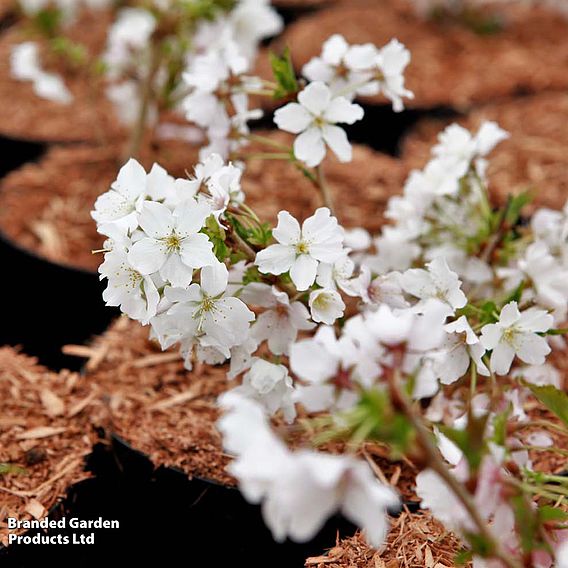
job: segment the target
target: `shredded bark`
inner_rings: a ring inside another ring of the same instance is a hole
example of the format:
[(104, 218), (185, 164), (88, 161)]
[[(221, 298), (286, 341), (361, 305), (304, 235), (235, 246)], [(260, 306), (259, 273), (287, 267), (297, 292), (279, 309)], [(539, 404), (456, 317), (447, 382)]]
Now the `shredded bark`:
[(14, 517), (22, 520), (43, 518), (57, 502), (65, 496), (68, 487), (88, 477), (89, 473), (84, 471), (84, 458), (90, 453), (96, 437), (91, 427), (87, 410), (98, 387), (79, 375), (66, 370), (56, 374), (37, 364), (35, 359), (19, 353), (11, 347), (1, 347), (0, 352), (0, 463), (9, 472), (0, 474), (0, 543), (7, 545), (8, 532), (7, 517)]
[[(534, 196), (533, 206), (562, 208), (568, 196), (568, 133), (565, 127), (568, 117), (568, 95), (563, 93), (553, 94), (543, 94), (486, 105), (475, 110), (468, 116), (456, 121), (464, 126), (475, 131), (484, 120), (493, 120), (510, 133), (510, 138), (499, 144), (489, 157), (488, 173), (491, 192), (498, 202), (504, 202), (509, 194), (516, 194), (529, 189)], [(428, 119), (419, 123), (403, 143), (403, 159), (409, 168), (422, 168), (429, 159), (431, 146), (436, 143), (437, 135), (449, 122)]]
[[(298, 70), (312, 57), (320, 54), (322, 42), (335, 33), (341, 33), (349, 42), (360, 43), (371, 42), (380, 46), (395, 38), (404, 43), (413, 56), (405, 74), (408, 88), (414, 92), (415, 100), (405, 102), (408, 106), (425, 108), (443, 106), (465, 109), (476, 103), (485, 102), (521, 92), (541, 92), (547, 90), (566, 90), (568, 86), (568, 44), (565, 40), (568, 33), (568, 21), (555, 11), (514, 3), (492, 7), (504, 22), (503, 30), (490, 35), (479, 35), (459, 24), (442, 24), (426, 21), (416, 16), (404, 0), (350, 0), (300, 19), (289, 26), (282, 36), (275, 41), (275, 46), (282, 47), (286, 44), (292, 48), (294, 63)], [(386, 100), (381, 96), (368, 99), (374, 103), (385, 104)]]
[(458, 537), (450, 532), (427, 512), (411, 513), (405, 510), (398, 517), (392, 520), (391, 529), (384, 545), (378, 551), (369, 546), (359, 531), (354, 536), (339, 540), (336, 545), (321, 556), (306, 559), (305, 566), (309, 568), (448, 568), (455, 566), (455, 556), (461, 550), (462, 545)]

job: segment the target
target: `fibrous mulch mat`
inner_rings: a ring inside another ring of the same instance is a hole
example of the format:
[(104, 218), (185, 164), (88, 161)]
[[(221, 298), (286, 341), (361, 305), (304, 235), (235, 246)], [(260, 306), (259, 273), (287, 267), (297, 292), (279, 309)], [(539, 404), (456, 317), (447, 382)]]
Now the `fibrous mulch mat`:
[[(70, 66), (49, 50), (44, 39), (34, 35), (22, 24), (17, 24), (0, 37), (0, 135), (36, 141), (101, 141), (102, 137), (114, 137), (122, 130), (112, 104), (104, 95), (102, 82), (97, 76), (87, 70), (87, 65)], [(34, 92), (31, 82), (17, 80), (10, 75), (10, 55), (12, 47), (25, 41), (37, 41), (40, 47), (42, 65), (48, 70), (61, 74), (74, 99), (70, 104), (63, 104), (38, 97)], [(85, 10), (80, 13), (77, 20), (65, 33), (66, 37), (83, 45), (89, 54), (88, 59), (93, 60), (104, 51), (107, 32), (113, 17), (112, 11), (99, 10), (95, 11)]]
[[(489, 171), (490, 189), (501, 202), (509, 194), (532, 189), (535, 197), (534, 205), (562, 208), (568, 197), (568, 131), (566, 127), (568, 120), (568, 93), (549, 93), (509, 100), (484, 106), (474, 110), (468, 116), (456, 121), (474, 132), (484, 120), (493, 120), (510, 133), (509, 139), (499, 144), (489, 157)], [(437, 134), (449, 123), (437, 120), (427, 119), (416, 125), (403, 143), (402, 160), (411, 168), (421, 168), (429, 160), (431, 146), (436, 143)]]
[(384, 545), (377, 550), (368, 546), (360, 532), (349, 538), (339, 540), (334, 547), (321, 556), (308, 558), (305, 562), (306, 568), (450, 568), (455, 566), (455, 557), (462, 547), (460, 540), (427, 512), (411, 513), (405, 510), (391, 522), (391, 530)]
[[(276, 42), (276, 46), (290, 45), (295, 66), (299, 69), (312, 57), (320, 54), (322, 43), (334, 33), (342, 33), (349, 42), (359, 43), (371, 42), (381, 47), (393, 38), (405, 43), (413, 58), (405, 73), (407, 87), (415, 93), (415, 100), (406, 101), (407, 106), (424, 108), (446, 106), (464, 109), (476, 103), (485, 102), (520, 92), (533, 92), (568, 89), (568, 21), (555, 11), (514, 3), (493, 8), (505, 22), (503, 30), (489, 35), (480, 35), (457, 23), (435, 23), (417, 17), (402, 0), (346, 0), (341, 3), (302, 18), (290, 25)], [(369, 99), (373, 102), (384, 104), (386, 100), (380, 96)]]
[(56, 374), (37, 364), (35, 359), (21, 354), (11, 347), (1, 347), (0, 352), (0, 543), (7, 545), (8, 532), (6, 519), (11, 516), (22, 520), (43, 518), (58, 501), (63, 498), (70, 486), (89, 476), (84, 470), (84, 458), (90, 453), (95, 437), (89, 422), (90, 407), (96, 396), (97, 386), (78, 374), (65, 370)]
[[(100, 255), (93, 255), (90, 251), (100, 249), (104, 241), (103, 237), (96, 232), (96, 225), (89, 214), (97, 197), (107, 191), (116, 177), (123, 162), (123, 148), (115, 144), (106, 147), (78, 146), (52, 148), (36, 163), (30, 163), (8, 174), (0, 183), (0, 231), (20, 245), (52, 261), (87, 269), (96, 270), (102, 261)], [(184, 176), (186, 170), (191, 171), (197, 159), (197, 151), (195, 147), (185, 142), (170, 140), (161, 142), (150, 151), (147, 147), (140, 160), (149, 171), (155, 161), (167, 169), (171, 175)]]

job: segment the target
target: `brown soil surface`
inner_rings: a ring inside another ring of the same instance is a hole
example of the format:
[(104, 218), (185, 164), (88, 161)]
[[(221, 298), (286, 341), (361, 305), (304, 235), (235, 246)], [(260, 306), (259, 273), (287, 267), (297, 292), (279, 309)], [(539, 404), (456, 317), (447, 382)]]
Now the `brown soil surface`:
[[(115, 180), (121, 164), (122, 149), (116, 145), (101, 148), (79, 145), (72, 147), (52, 147), (38, 163), (30, 163), (6, 176), (0, 184), (0, 230), (20, 245), (56, 262), (96, 270), (102, 260), (99, 256), (91, 254), (92, 250), (99, 250), (104, 240), (96, 231), (96, 225), (90, 216), (96, 197), (109, 189), (111, 183)], [(197, 153), (195, 148), (186, 143), (175, 141), (163, 141), (150, 152), (146, 150), (141, 159), (148, 171), (154, 161), (158, 162), (172, 174), (181, 177), (195, 164)]]
[[(29, 164), (9, 174), (0, 184), (0, 230), (24, 247), (32, 250), (56, 262), (95, 270), (101, 262), (100, 257), (91, 255), (91, 250), (99, 250), (104, 239), (96, 233), (96, 226), (89, 213), (97, 196), (108, 190), (120, 167), (117, 157), (121, 155), (120, 148), (115, 145), (103, 148), (84, 146), (51, 148), (37, 164)], [(401, 191), (404, 173), (399, 161), (357, 145), (352, 163), (342, 164), (330, 158), (326, 165), (327, 177), (334, 194), (340, 219), (347, 227), (363, 225), (376, 232), (382, 221), (381, 211), (389, 196)], [(286, 209), (300, 218), (308, 217), (322, 203), (319, 194), (307, 179), (289, 163), (272, 160), (269, 165), (260, 160), (251, 162), (242, 180), (248, 203), (265, 219), (274, 221), (279, 210)], [(196, 148), (182, 142), (168, 141), (162, 142), (151, 151), (147, 150), (141, 159), (148, 170), (155, 160), (176, 177), (185, 177), (185, 172), (191, 172), (197, 158)]]
[[(489, 177), (491, 190), (499, 201), (503, 201), (509, 193), (518, 193), (528, 189), (533, 190), (535, 196), (534, 205), (562, 208), (568, 197), (568, 132), (565, 126), (568, 120), (568, 94), (556, 94), (550, 93), (506, 101), (481, 107), (475, 110), (467, 117), (457, 122), (475, 131), (483, 120), (493, 120), (510, 133), (510, 138), (498, 145), (489, 157)], [(435, 120), (425, 120), (418, 124), (404, 142), (402, 156), (404, 161), (410, 168), (421, 167), (429, 160), (431, 146), (435, 144), (437, 135), (448, 123)]]
[[(372, 42), (381, 47), (393, 37), (404, 43), (412, 53), (412, 60), (406, 72), (407, 85), (415, 94), (415, 101), (407, 101), (408, 106), (425, 108), (440, 106), (449, 106), (465, 109), (476, 103), (485, 102), (520, 92), (538, 92), (548, 90), (566, 90), (568, 86), (568, 21), (553, 11), (517, 5), (497, 8), (507, 23), (504, 30), (489, 36), (481, 36), (457, 24), (437, 24), (418, 19), (400, 0), (350, 0), (300, 19), (292, 24), (276, 42), (277, 46), (289, 45), (292, 50), (294, 61), (298, 69), (312, 57), (320, 53), (322, 42), (334, 33), (341, 33), (350, 41), (356, 43)], [(386, 103), (382, 97), (375, 97), (371, 102)]]
[(9, 347), (2, 347), (0, 351), (0, 464), (9, 464), (14, 471), (0, 475), (0, 543), (7, 544), (7, 517), (15, 517), (21, 520), (43, 518), (58, 500), (62, 498), (71, 485), (89, 476), (83, 469), (85, 455), (90, 453), (95, 436), (89, 423), (87, 410), (95, 397), (97, 386), (79, 375), (66, 370), (56, 374), (37, 364), (34, 359), (21, 354)]
[(404, 512), (392, 521), (391, 530), (385, 544), (378, 550), (369, 547), (360, 533), (340, 541), (322, 556), (308, 558), (305, 563), (306, 568), (397, 568), (405, 567), (450, 568), (455, 566), (454, 558), (461, 548), (460, 541), (453, 533), (449, 532), (427, 512), (414, 513)]
[[(10, 53), (13, 45), (30, 40), (38, 40), (21, 24), (6, 31), (0, 38), (0, 134), (11, 137), (41, 141), (91, 141), (100, 140), (102, 131), (107, 136), (114, 136), (121, 130), (112, 105), (101, 92), (101, 86), (97, 80), (89, 77), (85, 69), (65, 67), (61, 60), (48, 53), (44, 40), (39, 40), (42, 50), (42, 61), (47, 68), (63, 75), (66, 85), (74, 96), (74, 100), (68, 105), (42, 99), (35, 94), (31, 82), (15, 80), (10, 74)], [(108, 11), (84, 11), (66, 34), (71, 40), (79, 42), (87, 48), (90, 57), (95, 57), (103, 51), (106, 41), (106, 33), (112, 19), (112, 13)]]

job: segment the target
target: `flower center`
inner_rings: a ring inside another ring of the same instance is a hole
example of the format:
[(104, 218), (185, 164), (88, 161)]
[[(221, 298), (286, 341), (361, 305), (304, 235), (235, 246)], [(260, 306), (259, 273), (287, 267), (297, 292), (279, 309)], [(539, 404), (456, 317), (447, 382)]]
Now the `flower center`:
[(326, 123), (326, 121), (321, 117), (318, 116), (314, 118), (313, 123), (315, 126), (320, 128), (324, 126)]
[(306, 241), (300, 240), (296, 245), (295, 249), (297, 255), (308, 254), (309, 252), (309, 245)]
[(215, 302), (214, 299), (208, 296), (204, 296), (202, 300), (201, 307), (201, 312), (208, 312), (213, 311), (215, 306)]
[(167, 237), (163, 239), (165, 245), (168, 253), (176, 252), (180, 251), (182, 239), (175, 233), (173, 233)]
[(511, 345), (514, 343), (516, 334), (516, 329), (513, 327), (507, 327), (503, 332), (503, 340)]

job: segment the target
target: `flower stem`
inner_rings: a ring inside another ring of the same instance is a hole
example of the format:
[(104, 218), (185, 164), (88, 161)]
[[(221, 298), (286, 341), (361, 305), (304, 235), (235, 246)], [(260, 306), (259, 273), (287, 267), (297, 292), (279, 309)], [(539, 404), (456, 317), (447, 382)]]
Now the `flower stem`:
[(323, 169), (323, 165), (319, 164), (316, 169), (317, 177), (317, 185), (321, 192), (323, 199), (324, 203), (328, 208), (333, 216), (336, 216), (331, 190), (326, 180)]
[(127, 158), (132, 157), (137, 157), (139, 153), (147, 122), (147, 119), (153, 92), (153, 85), (161, 64), (161, 45), (156, 40), (150, 41), (150, 61), (148, 71), (141, 86), (141, 91), (140, 104), (136, 122), (132, 131), (129, 145)]

